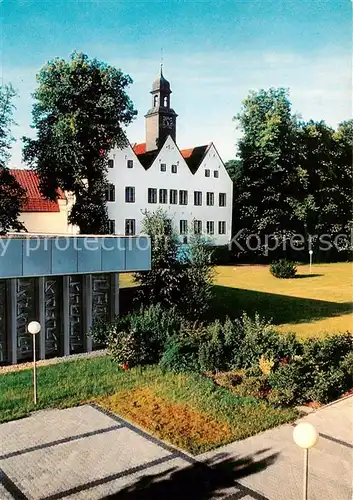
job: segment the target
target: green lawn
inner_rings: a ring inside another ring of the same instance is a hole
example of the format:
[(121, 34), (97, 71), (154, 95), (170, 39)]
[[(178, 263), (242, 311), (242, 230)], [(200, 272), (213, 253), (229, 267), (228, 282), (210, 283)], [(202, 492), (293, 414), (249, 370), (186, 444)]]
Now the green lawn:
[[(257, 311), (262, 317), (271, 318), (280, 331), (292, 331), (302, 338), (349, 331), (353, 332), (353, 302), (352, 263), (333, 263), (331, 264), (314, 264), (310, 275), (309, 266), (298, 266), (297, 278), (291, 279), (278, 279), (272, 276), (269, 271), (269, 266), (261, 265), (233, 265), (216, 267), (215, 291), (215, 298), (209, 316), (212, 320), (216, 318), (223, 318), (227, 315), (233, 318), (238, 317), (244, 310), (251, 316)], [(121, 275), (121, 284), (122, 288), (133, 286), (132, 276), (127, 273)]]
[(217, 386), (211, 380), (199, 375), (178, 375), (170, 373), (164, 374), (156, 367), (121, 371), (108, 356), (59, 364), (38, 368), (38, 404), (35, 408), (32, 399), (32, 372), (28, 370), (0, 375), (0, 421), (3, 422), (26, 416), (35, 409), (54, 408), (62, 408), (94, 401), (134, 422), (153, 434), (193, 453), (199, 453), (234, 440), (244, 438), (269, 428), (295, 419), (298, 413), (293, 409), (277, 409), (255, 397), (239, 397), (224, 388)]

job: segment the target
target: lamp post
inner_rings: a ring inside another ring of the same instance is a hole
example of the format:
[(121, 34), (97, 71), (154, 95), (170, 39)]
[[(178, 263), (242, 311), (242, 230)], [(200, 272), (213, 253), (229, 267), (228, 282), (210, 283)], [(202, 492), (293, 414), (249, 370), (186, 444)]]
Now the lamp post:
[(293, 435), (293, 440), (300, 448), (304, 449), (304, 466), (303, 489), (303, 500), (307, 500), (308, 496), (308, 450), (313, 447), (316, 443), (318, 439), (318, 433), (313, 425), (306, 423), (301, 423), (294, 428)]
[(41, 328), (41, 327), (40, 323), (36, 321), (33, 321), (29, 323), (27, 328), (29, 333), (32, 335), (33, 341), (33, 380), (34, 400), (34, 404), (37, 404), (37, 387), (36, 366), (36, 335), (40, 332)]
[(313, 250), (310, 249), (309, 252), (309, 263), (310, 275), (312, 272), (312, 260)]

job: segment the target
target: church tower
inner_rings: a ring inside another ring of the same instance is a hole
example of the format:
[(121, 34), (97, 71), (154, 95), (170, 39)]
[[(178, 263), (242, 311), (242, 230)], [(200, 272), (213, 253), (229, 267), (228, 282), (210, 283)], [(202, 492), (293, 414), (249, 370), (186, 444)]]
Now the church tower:
[(161, 65), (160, 76), (153, 82), (152, 91), (150, 92), (152, 95), (152, 107), (145, 116), (146, 122), (146, 152), (155, 150), (161, 148), (169, 134), (175, 142), (176, 138), (176, 117), (178, 116), (170, 106), (170, 96), (172, 92), (170, 89), (170, 83), (163, 77), (162, 63)]

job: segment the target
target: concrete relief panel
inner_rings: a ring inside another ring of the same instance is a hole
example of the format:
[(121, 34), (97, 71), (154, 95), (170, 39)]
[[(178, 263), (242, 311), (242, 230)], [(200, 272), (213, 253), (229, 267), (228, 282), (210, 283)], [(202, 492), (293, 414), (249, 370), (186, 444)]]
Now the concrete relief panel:
[(62, 278), (58, 277), (49, 277), (44, 279), (44, 296), (45, 334), (45, 353), (47, 357), (59, 355), (61, 350), (60, 341), (62, 337), (62, 320)]
[(6, 312), (6, 280), (0, 280), (0, 363), (7, 362), (7, 343), (6, 336), (7, 329)]
[(83, 281), (82, 276), (74, 275), (69, 277), (69, 331), (70, 353), (71, 354), (83, 352), (84, 348), (83, 329), (83, 316), (82, 305)]
[(32, 335), (28, 333), (27, 328), (29, 321), (37, 320), (36, 307), (36, 293), (35, 278), (23, 278), (17, 280), (16, 287), (16, 302), (17, 306), (16, 313), (17, 348), (17, 360), (32, 359), (33, 356)]

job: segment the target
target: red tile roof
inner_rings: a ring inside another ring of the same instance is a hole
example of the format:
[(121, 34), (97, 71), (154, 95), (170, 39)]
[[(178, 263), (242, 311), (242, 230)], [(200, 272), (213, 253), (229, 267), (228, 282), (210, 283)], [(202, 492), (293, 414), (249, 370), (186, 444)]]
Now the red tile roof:
[[(189, 167), (193, 173), (197, 170), (209, 146), (208, 144), (203, 146), (197, 146), (197, 147), (180, 150), (183, 157), (186, 161)], [(141, 162), (145, 167), (149, 167), (158, 153), (158, 149), (153, 152), (146, 153), (146, 143), (133, 144), (133, 149), (135, 153), (139, 158)], [(145, 160), (144, 155), (149, 156), (149, 162), (147, 159), (147, 166)]]
[[(41, 193), (39, 187), (39, 179), (36, 173), (30, 170), (18, 169), (12, 169), (11, 173), (26, 192), (27, 198), (21, 209), (22, 212), (60, 212), (58, 201), (50, 201), (45, 199)], [(58, 190), (58, 199), (65, 199), (65, 196), (62, 190)]]

